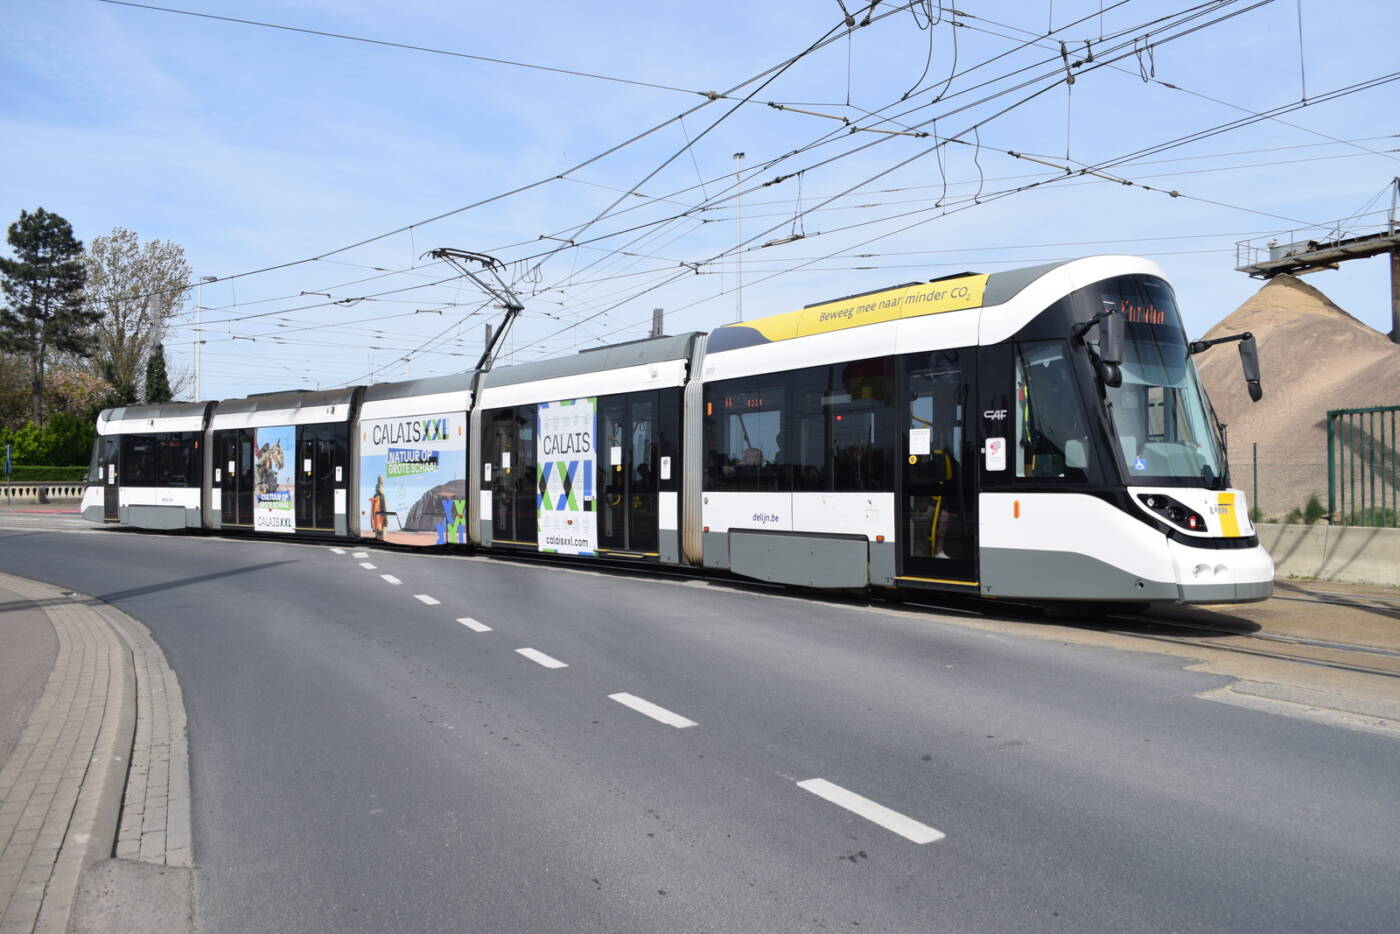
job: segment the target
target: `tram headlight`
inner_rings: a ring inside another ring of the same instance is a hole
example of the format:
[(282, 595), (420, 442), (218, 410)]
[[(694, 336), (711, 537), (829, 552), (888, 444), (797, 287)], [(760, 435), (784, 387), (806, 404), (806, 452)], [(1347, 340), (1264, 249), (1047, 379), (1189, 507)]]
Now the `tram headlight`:
[(1160, 494), (1139, 494), (1140, 501), (1159, 516), (1177, 526), (1191, 532), (1204, 533), (1208, 531), (1206, 523), (1203, 516), (1170, 497)]

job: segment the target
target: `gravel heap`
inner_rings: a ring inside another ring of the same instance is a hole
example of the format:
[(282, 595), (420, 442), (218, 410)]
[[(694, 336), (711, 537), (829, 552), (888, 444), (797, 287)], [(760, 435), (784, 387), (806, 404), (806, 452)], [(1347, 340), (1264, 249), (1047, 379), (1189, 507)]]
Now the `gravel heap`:
[[(1249, 400), (1234, 345), (1219, 345), (1196, 357), (1200, 374), (1220, 420), (1228, 426), (1231, 480), (1267, 518), (1281, 518), (1293, 508), (1303, 508), (1309, 496), (1316, 494), (1325, 509), (1328, 500), (1326, 411), (1334, 409), (1400, 405), (1400, 346), (1341, 309), (1320, 291), (1291, 275), (1274, 276), (1254, 295), (1206, 333), (1208, 339), (1251, 330), (1258, 342), (1264, 398), (1256, 404)], [(1252, 444), (1258, 444), (1258, 490), (1256, 503)], [(1385, 428), (1387, 444), (1394, 446), (1387, 415)]]

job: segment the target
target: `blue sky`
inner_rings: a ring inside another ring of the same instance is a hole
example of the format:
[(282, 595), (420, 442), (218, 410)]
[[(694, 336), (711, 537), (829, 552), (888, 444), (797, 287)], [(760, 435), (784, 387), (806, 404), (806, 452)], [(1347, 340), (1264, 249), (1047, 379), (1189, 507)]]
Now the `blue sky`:
[[(1194, 337), (1238, 305), (1260, 284), (1235, 271), (1235, 241), (1313, 225), (1311, 237), (1364, 207), (1388, 209), (1387, 183), (1400, 172), (1399, 81), (1118, 164), (1107, 171), (1138, 186), (1079, 175), (1008, 195), (1011, 188), (1065, 175), (1042, 163), (1090, 167), (1247, 116), (1400, 71), (1400, 5), (1388, 0), (1203, 3), (1191, 26), (1176, 25), (1186, 1), (961, 3), (932, 22), (897, 3), (879, 3), (871, 25), (845, 30), (836, 0), (748, 3), (481, 4), (168, 0), (170, 7), (665, 85), (650, 87), (85, 0), (4, 1), (0, 54), (0, 221), (40, 205), (68, 218), (84, 241), (120, 226), (183, 245), (196, 275), (220, 278), (204, 289), (203, 396), (210, 398), (440, 374), (471, 367), (481, 352), (483, 323), (500, 315), (425, 251), (444, 245), (499, 256), (527, 305), (504, 356), (522, 362), (645, 335), (653, 307), (666, 307), (668, 332), (712, 328), (737, 316), (735, 241), (742, 236), (742, 314), (755, 318), (843, 294), (965, 270), (991, 271), (1098, 252), (1148, 254), (1167, 269)], [(1372, 328), (1389, 329), (1389, 270), (1382, 256), (1307, 279)], [(193, 362), (194, 294), (166, 346), (179, 367)], [(713, 102), (696, 92), (729, 90), (825, 38), (760, 90), (755, 82)], [(960, 142), (846, 129), (861, 126), (956, 136)], [(1096, 54), (1067, 89), (1059, 41), (1072, 62)], [(558, 179), (558, 175), (657, 126), (656, 131)], [(1373, 230), (1382, 214), (1352, 219), (1346, 231)], [(527, 185), (528, 191), (422, 223)], [(1176, 34), (1233, 12), (1239, 15), (1177, 39)]]

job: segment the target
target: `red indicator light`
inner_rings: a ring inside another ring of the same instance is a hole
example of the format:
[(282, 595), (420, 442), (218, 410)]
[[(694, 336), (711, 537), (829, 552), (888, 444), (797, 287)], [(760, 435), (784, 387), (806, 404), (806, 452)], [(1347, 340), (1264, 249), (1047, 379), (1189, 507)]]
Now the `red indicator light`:
[(839, 414), (838, 413), (835, 417), (835, 421), (839, 422), (843, 421), (843, 416)]

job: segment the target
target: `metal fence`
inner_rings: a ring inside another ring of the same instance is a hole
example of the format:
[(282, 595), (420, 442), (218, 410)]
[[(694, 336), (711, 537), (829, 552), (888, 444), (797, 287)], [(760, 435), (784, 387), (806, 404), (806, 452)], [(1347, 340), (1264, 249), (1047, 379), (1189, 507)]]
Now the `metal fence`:
[(1328, 482), (1328, 516), (1335, 525), (1397, 527), (1400, 514), (1400, 446), (1397, 442), (1397, 430), (1400, 426), (1400, 405), (1368, 408), (1332, 410), (1327, 413)]
[(1303, 444), (1292, 446), (1262, 444), (1236, 440), (1230, 447), (1230, 484), (1246, 494), (1252, 520), (1259, 522), (1301, 523), (1325, 519), (1327, 495), (1327, 470), (1322, 434), (1319, 429), (1315, 446)]

